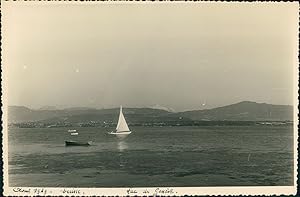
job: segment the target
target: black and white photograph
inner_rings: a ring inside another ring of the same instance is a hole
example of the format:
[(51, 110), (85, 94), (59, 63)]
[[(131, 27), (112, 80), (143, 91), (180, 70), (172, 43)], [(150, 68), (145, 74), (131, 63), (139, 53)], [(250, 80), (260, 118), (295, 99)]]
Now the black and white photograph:
[(2, 115), (4, 194), (12, 196), (171, 196), (196, 195), (296, 195), (297, 181), (298, 97), (298, 44), (299, 4), (295, 2), (130, 2), (121, 1), (117, 2), (1, 1)]

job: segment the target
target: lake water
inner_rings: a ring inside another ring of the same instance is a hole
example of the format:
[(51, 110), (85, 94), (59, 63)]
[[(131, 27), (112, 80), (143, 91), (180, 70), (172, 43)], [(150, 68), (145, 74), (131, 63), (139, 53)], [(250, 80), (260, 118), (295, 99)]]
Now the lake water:
[[(293, 185), (293, 131), (292, 126), (211, 126), (209, 127), (132, 127), (133, 133), (124, 140), (119, 140), (114, 136), (106, 134), (110, 129), (100, 128), (75, 128), (81, 134), (71, 137), (67, 130), (72, 128), (9, 128), (9, 186), (56, 187), (110, 187), (175, 186), (260, 186)], [(76, 139), (84, 141), (93, 141), (93, 146), (85, 147), (65, 147), (64, 141), (69, 139)]]

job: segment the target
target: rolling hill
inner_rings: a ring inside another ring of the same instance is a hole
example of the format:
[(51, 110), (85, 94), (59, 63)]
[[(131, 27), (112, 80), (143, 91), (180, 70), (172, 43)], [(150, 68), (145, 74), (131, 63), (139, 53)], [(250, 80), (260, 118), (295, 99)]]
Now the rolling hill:
[[(74, 108), (59, 110), (34, 110), (21, 106), (9, 106), (8, 111), (8, 120), (10, 123), (31, 122), (39, 121), (42, 122), (58, 122), (67, 121), (71, 123), (83, 122), (94, 121), (105, 121), (103, 120), (110, 121), (117, 120), (119, 111), (119, 108), (107, 109), (101, 109), (79, 108)], [(170, 114), (170, 112), (163, 110), (159, 109), (143, 108), (126, 108), (124, 109), (126, 116), (126, 118), (134, 122), (139, 121), (146, 119), (151, 120), (158, 119), (160, 116)]]
[(293, 120), (293, 107), (286, 105), (274, 105), (263, 103), (259, 103), (247, 101), (242, 102), (222, 107), (212, 109), (200, 110), (189, 111), (177, 113), (176, 116), (180, 116), (192, 119), (193, 120), (221, 120), (242, 121), (266, 121), (264, 120), (274, 121)]

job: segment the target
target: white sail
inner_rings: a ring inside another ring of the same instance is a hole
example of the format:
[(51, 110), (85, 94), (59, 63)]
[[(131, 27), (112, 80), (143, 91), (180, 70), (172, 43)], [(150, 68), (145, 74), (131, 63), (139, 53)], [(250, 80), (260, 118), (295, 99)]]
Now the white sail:
[(130, 131), (127, 124), (124, 116), (122, 112), (122, 105), (120, 108), (120, 111), (118, 123), (116, 129), (116, 133), (120, 132), (129, 131)]

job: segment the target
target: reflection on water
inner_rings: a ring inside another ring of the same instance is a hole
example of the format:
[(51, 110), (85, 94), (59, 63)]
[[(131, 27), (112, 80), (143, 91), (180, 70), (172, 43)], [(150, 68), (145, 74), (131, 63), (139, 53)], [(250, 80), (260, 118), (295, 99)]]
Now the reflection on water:
[(128, 144), (124, 141), (119, 141), (118, 144), (118, 149), (121, 153), (122, 152), (127, 149), (128, 149)]
[(118, 146), (119, 154), (119, 166), (121, 167), (125, 167), (126, 165), (126, 159), (125, 161), (123, 157), (123, 153), (127, 148), (128, 150), (128, 146), (127, 142), (126, 142), (122, 140), (123, 141), (118, 141), (117, 146)]

